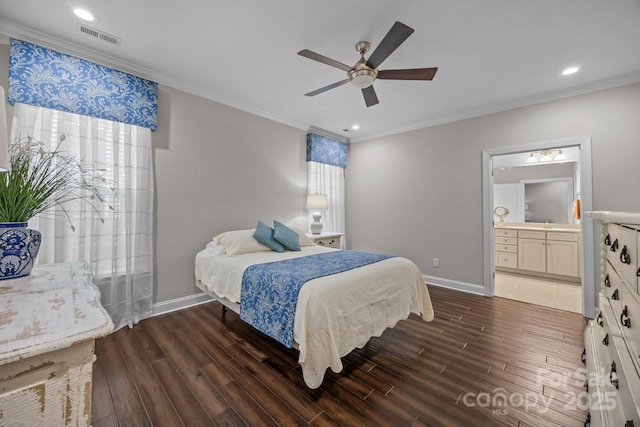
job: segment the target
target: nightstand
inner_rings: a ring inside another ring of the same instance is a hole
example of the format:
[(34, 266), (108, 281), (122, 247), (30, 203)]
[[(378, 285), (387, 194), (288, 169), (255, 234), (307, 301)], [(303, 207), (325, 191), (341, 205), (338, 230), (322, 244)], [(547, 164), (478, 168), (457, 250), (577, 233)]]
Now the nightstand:
[(345, 233), (327, 232), (323, 232), (320, 234), (316, 234), (306, 233), (308, 237), (312, 239), (316, 245), (334, 248), (341, 249), (341, 240)]

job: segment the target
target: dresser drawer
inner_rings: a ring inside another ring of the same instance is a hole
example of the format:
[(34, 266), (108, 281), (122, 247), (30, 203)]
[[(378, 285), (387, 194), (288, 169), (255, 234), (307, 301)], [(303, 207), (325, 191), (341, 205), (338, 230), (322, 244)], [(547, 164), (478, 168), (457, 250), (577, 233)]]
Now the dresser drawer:
[(496, 236), (495, 241), (496, 244), (507, 245), (517, 245), (517, 237), (508, 237)]
[(545, 231), (523, 230), (518, 230), (518, 237), (520, 238), (539, 239), (543, 239), (543, 241), (546, 237), (546, 233)]
[(629, 345), (635, 363), (640, 367), (640, 302), (636, 293), (631, 291), (627, 286), (623, 286), (622, 307), (618, 319), (620, 322), (620, 327)]
[(612, 309), (614, 317), (614, 322), (618, 323), (620, 321), (615, 319), (619, 319), (622, 311), (623, 304), (622, 300), (625, 295), (623, 288), (627, 287), (626, 286), (615, 270), (608, 264), (607, 272), (609, 280), (610, 286), (607, 290), (608, 296), (608, 301)]
[(496, 252), (495, 257), (495, 263), (496, 267), (500, 267), (517, 268), (517, 253), (507, 252)]
[(636, 230), (625, 227), (615, 224), (608, 224), (608, 240), (604, 243), (609, 246), (607, 254), (607, 258), (625, 281), (634, 287), (637, 293), (637, 278), (638, 264), (637, 241), (637, 234)]
[(593, 320), (585, 329), (584, 337), (587, 374), (586, 380), (587, 387), (588, 407), (591, 421), (590, 426), (608, 426), (625, 425), (618, 422), (624, 418), (624, 416), (618, 394), (607, 386), (610, 383), (609, 372), (611, 366), (610, 347), (614, 344), (605, 347), (602, 343), (604, 334), (600, 326), (599, 327)]
[[(617, 419), (615, 425), (625, 426), (628, 425), (640, 426), (640, 377), (638, 374), (636, 366), (631, 359), (627, 346), (622, 338), (614, 336), (611, 343), (613, 351), (612, 354), (612, 361), (616, 363), (617, 387), (613, 384), (608, 384), (609, 390), (613, 392), (617, 393), (616, 400), (620, 404), (624, 417), (620, 423)], [(628, 421), (633, 421), (633, 424), (627, 424)], [(611, 383), (610, 378), (608, 383)]]
[(595, 350), (601, 353), (599, 357), (601, 361), (610, 362), (610, 342), (612, 334), (609, 325), (612, 320), (610, 307), (602, 307), (601, 312), (592, 322), (592, 333), (595, 344)]
[(516, 238), (517, 236), (517, 230), (505, 229), (495, 228), (497, 229), (494, 229), (496, 239), (498, 237), (511, 237)]
[[(607, 273), (604, 279), (601, 284), (600, 294), (604, 297), (608, 299), (612, 298), (619, 298), (620, 292), (619, 288), (621, 281), (620, 279), (612, 286), (610, 273)], [(616, 290), (619, 292), (616, 294)]]
[(518, 249), (516, 245), (512, 245), (496, 244), (495, 247), (496, 252), (500, 251), (501, 252), (508, 252), (517, 253), (517, 249)]
[(341, 238), (339, 237), (328, 237), (326, 238), (320, 238), (314, 239), (315, 244), (322, 246), (340, 249), (341, 247)]
[(561, 241), (573, 241), (577, 242), (579, 240), (578, 235), (578, 233), (568, 232), (555, 232), (551, 231), (546, 233), (546, 237), (548, 240)]
[(616, 315), (611, 305), (609, 300), (604, 299), (600, 305), (601, 312), (599, 316), (595, 319), (595, 323), (599, 324), (603, 331), (604, 335), (615, 336), (622, 336), (623, 334), (620, 328), (618, 321), (619, 316)]

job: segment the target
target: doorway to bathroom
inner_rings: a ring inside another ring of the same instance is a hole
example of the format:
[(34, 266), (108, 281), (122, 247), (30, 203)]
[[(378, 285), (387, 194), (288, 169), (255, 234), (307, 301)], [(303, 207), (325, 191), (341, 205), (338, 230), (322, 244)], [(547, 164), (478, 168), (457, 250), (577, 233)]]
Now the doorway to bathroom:
[(595, 296), (593, 256), (593, 228), (591, 219), (584, 216), (584, 212), (591, 210), (591, 144), (589, 136), (483, 151), (483, 219), (485, 290), (487, 296), (498, 296), (579, 313), (592, 318), (595, 311)]

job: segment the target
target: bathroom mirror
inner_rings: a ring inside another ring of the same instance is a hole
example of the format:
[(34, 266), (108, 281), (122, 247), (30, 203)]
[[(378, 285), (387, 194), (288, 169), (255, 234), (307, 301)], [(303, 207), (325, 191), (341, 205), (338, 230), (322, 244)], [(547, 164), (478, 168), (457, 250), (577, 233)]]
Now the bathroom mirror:
[(579, 168), (577, 162), (568, 163), (526, 166), (505, 166), (493, 169), (494, 175), (493, 197), (494, 201), (494, 207), (503, 206), (509, 209), (510, 214), (504, 221), (508, 223), (522, 223), (527, 222), (538, 223), (575, 224), (576, 222), (573, 217), (573, 203), (579, 193)]
[(573, 181), (571, 178), (558, 179), (538, 180), (524, 183), (525, 193), (524, 197), (525, 201), (525, 222), (531, 222), (542, 223), (547, 222), (552, 223), (565, 224), (572, 223)]

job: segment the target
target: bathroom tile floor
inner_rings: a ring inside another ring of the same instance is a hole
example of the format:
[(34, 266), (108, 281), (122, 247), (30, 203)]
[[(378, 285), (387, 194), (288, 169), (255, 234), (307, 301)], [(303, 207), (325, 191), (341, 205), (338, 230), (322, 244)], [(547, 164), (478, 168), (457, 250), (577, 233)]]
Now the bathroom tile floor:
[(529, 303), (563, 310), (578, 313), (582, 313), (582, 292), (580, 283), (568, 282), (557, 280), (540, 278), (536, 277), (496, 271), (495, 286), (495, 296), (516, 300)]

